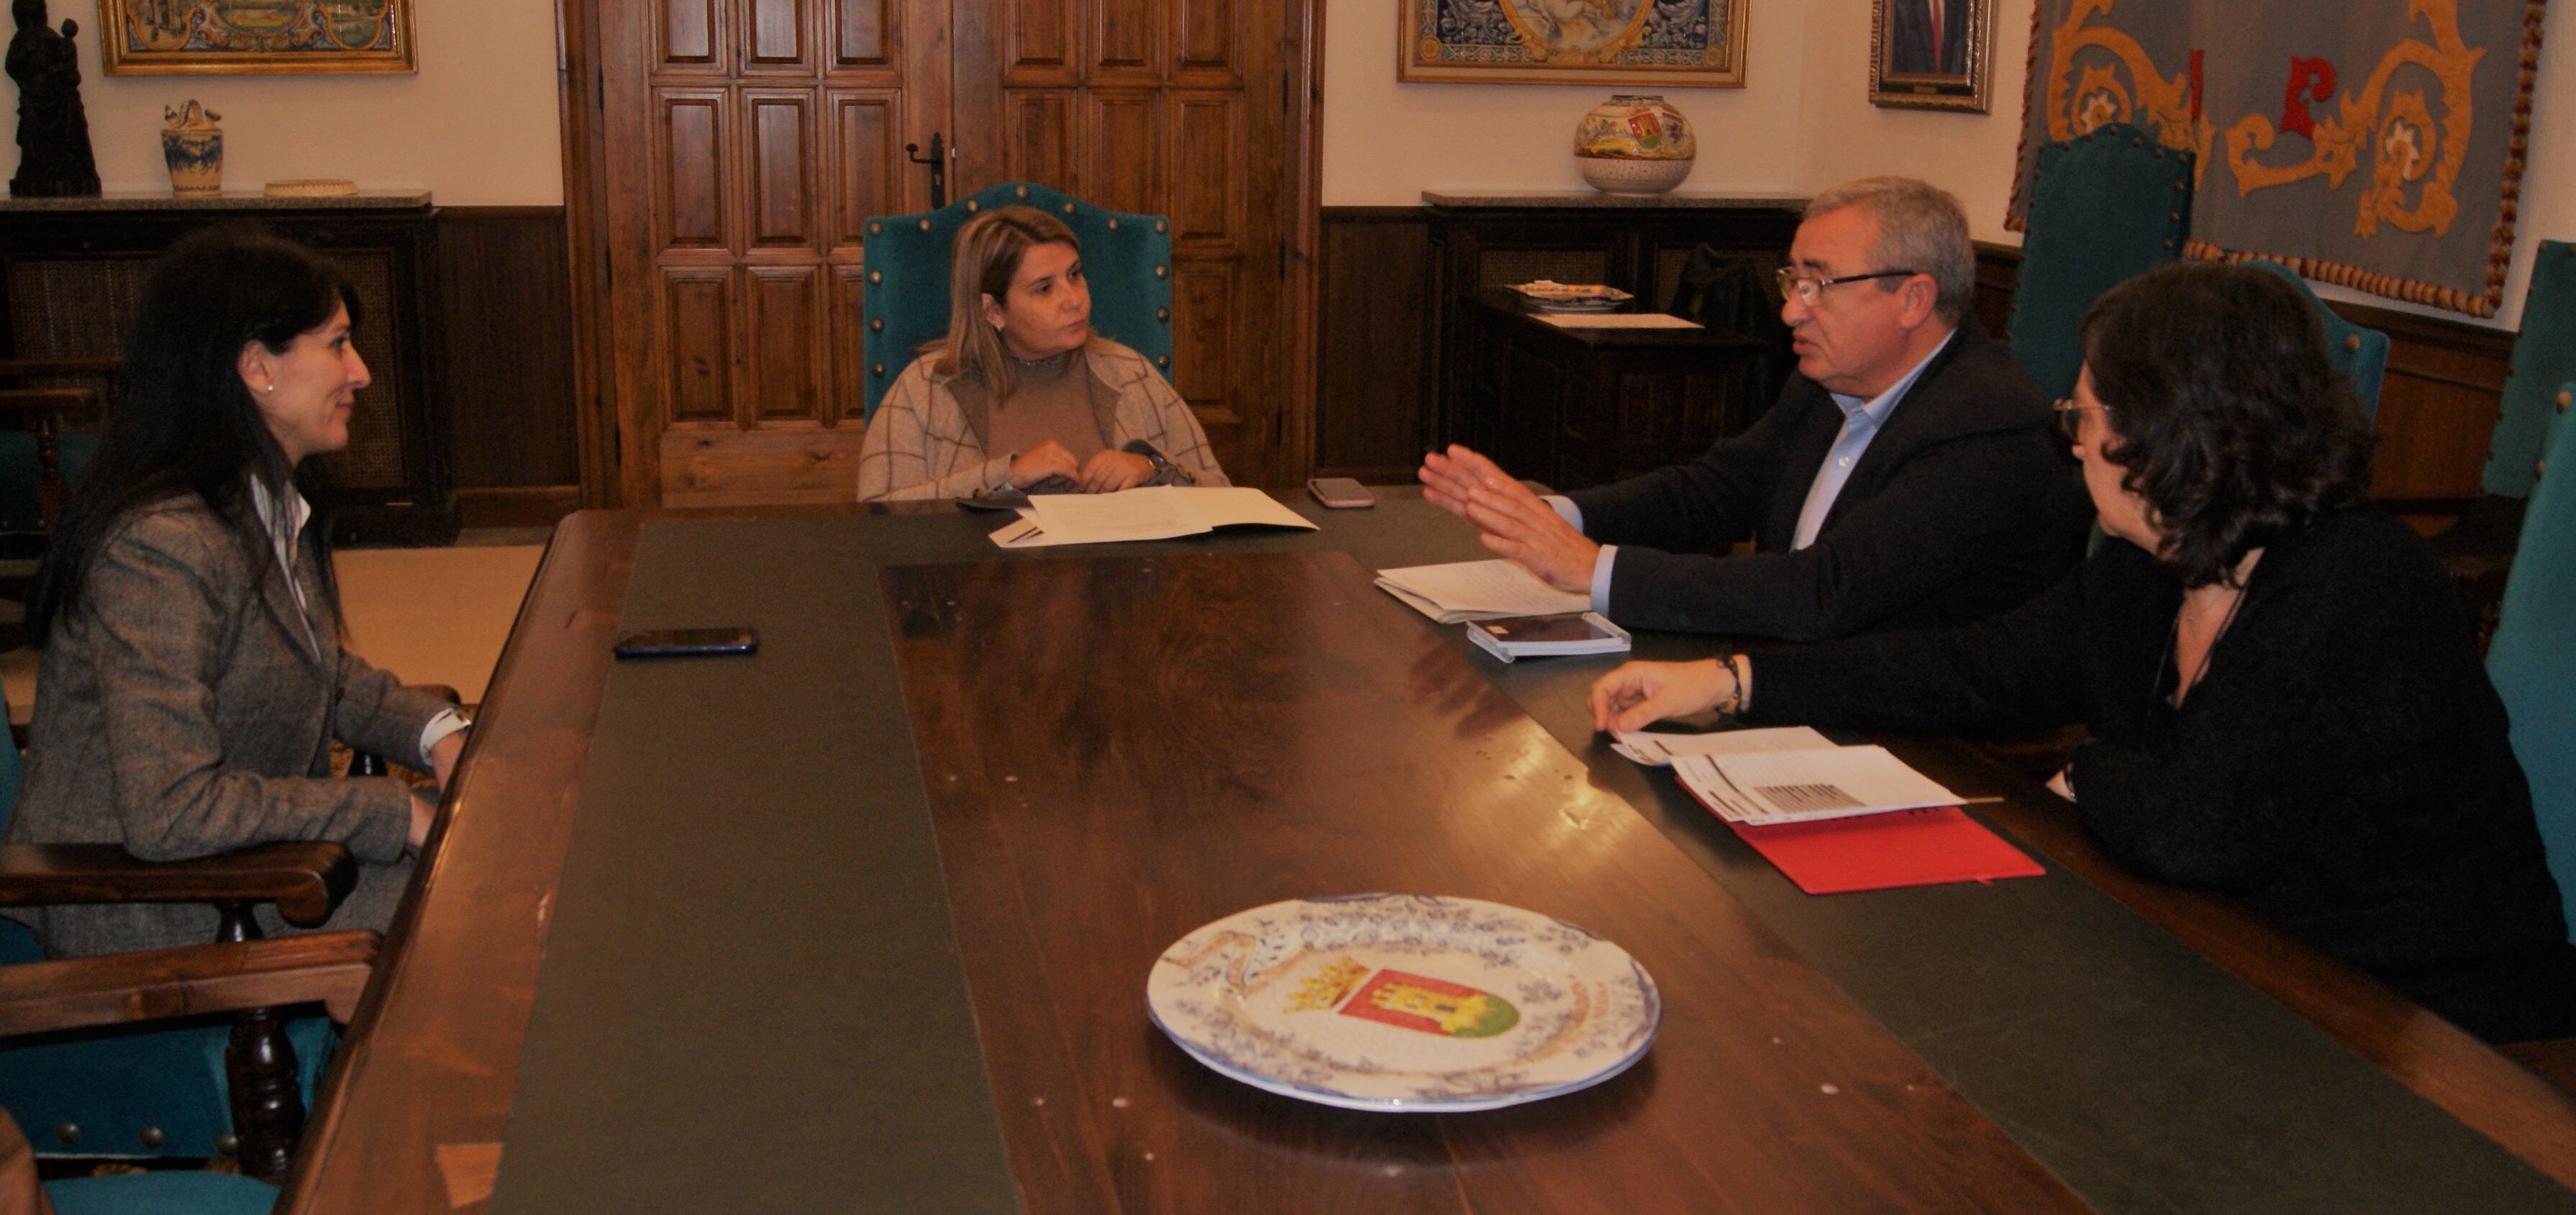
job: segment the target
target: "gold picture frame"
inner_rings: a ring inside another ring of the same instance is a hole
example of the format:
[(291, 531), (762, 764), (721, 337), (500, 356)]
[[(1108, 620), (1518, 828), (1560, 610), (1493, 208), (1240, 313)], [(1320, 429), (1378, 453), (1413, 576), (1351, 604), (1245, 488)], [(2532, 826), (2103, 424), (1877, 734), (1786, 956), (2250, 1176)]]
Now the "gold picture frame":
[(315, 74), (416, 73), (411, 0), (99, 0), (101, 67), (109, 75)]
[(1689, 23), (1676, 18), (1671, 7), (1648, 0), (1397, 0), (1399, 80), (1417, 82), (1587, 84), (1743, 88), (1750, 0), (1707, 0), (1705, 22)]
[(1869, 100), (1883, 108), (1916, 108), (1982, 113), (1989, 112), (1992, 15), (1991, 0), (1872, 0)]

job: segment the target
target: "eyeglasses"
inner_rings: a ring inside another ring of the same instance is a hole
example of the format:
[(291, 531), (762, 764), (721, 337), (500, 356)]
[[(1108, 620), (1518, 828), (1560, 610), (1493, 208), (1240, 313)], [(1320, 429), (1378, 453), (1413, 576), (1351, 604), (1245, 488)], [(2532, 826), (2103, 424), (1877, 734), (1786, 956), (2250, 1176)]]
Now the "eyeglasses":
[(2087, 404), (2071, 398), (2061, 398), (2053, 404), (2058, 429), (2063, 437), (2071, 444), (2079, 444), (2084, 441), (2082, 433), (2082, 415), (2085, 410), (2099, 410), (2106, 414), (2112, 410), (2111, 406), (2100, 404)]
[(1783, 266), (1776, 271), (1776, 283), (1784, 301), (1793, 295), (1805, 305), (1814, 308), (1825, 289), (1840, 284), (1878, 279), (1910, 277), (1924, 272), (1908, 269), (1895, 269), (1822, 279), (1800, 276), (1795, 267)]

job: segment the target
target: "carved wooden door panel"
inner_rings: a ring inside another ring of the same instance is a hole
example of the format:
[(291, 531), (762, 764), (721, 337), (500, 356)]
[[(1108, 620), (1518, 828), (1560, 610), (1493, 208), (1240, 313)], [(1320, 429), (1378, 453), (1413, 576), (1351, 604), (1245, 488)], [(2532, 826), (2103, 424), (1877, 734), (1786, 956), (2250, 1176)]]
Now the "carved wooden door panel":
[(865, 216), (926, 208), (927, 177), (906, 164), (903, 148), (947, 124), (947, 0), (643, 0), (599, 5), (607, 232), (621, 499), (628, 504), (706, 505), (849, 500), (862, 433), (858, 415), (860, 236)]
[(1289, 331), (1284, 319), (1284, 35), (1293, 0), (601, 0), (597, 5), (604, 236), (620, 501), (629, 505), (725, 505), (849, 500), (859, 451), (861, 234), (865, 216), (928, 209), (928, 176), (902, 150), (944, 130), (956, 144), (951, 198), (1002, 180), (1032, 179), (1119, 210), (1168, 214), (1173, 222), (1175, 378), (1236, 481), (1264, 484), (1275, 475)]
[(1174, 383), (1208, 431), (1222, 466), (1239, 483), (1268, 484), (1276, 477), (1290, 332), (1285, 303), (1286, 66), (1282, 43), (1294, 0), (953, 0), (956, 186), (960, 195), (1000, 181), (1033, 180), (1114, 210), (1169, 215), (1174, 243)]

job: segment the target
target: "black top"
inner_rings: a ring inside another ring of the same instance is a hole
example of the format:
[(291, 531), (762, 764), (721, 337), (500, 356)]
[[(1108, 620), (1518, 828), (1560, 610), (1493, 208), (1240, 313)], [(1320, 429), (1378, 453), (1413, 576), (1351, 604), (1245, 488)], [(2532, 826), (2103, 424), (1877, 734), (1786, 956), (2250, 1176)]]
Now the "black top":
[(2093, 736), (2073, 753), (2071, 779), (2083, 822), (2115, 857), (2155, 878), (2223, 891), (2485, 1037), (2512, 1039), (2576, 1034), (2576, 963), (2522, 773), (2509, 746), (2506, 713), (2476, 654), (2472, 629), (2443, 573), (2413, 531), (2375, 507), (2328, 514), (2266, 550), (2198, 685), (2177, 711), (2166, 700), (2177, 680), (2171, 647), (2181, 585), (2134, 545), (2115, 541), (2055, 588), (2015, 612), (1969, 627), (1759, 653), (1752, 660), (1750, 718), (1920, 730), (1993, 730), (2082, 721)]
[[(1774, 407), (1744, 433), (1721, 440), (1699, 459), (1573, 495), (1590, 539), (1618, 546), (1609, 597), (1610, 618), (1631, 627), (1813, 640), (1890, 627), (1926, 627), (1972, 621), (2020, 603), (2055, 580), (2076, 557), (2083, 517), (2065, 444), (2055, 436), (2049, 409), (2009, 351), (1968, 319), (1897, 405), (1845, 482), (1812, 546), (1789, 551), (1805, 498), (1846, 419), (1825, 388), (1801, 375), (1791, 376)], [(1732, 545), (1750, 536), (1757, 551), (1728, 558)]]

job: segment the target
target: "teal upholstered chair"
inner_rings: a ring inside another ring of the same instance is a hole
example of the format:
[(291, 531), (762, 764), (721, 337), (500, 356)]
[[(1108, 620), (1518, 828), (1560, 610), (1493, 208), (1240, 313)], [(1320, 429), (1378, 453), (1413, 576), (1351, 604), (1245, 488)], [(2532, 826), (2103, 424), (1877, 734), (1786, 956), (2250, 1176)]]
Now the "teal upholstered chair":
[(2538, 246), (2508, 374), (2481, 479), (2481, 492), (2456, 525), (2433, 538), (2434, 547), (2465, 581), (2501, 570), (2510, 562), (2526, 501), (2531, 494), (2545, 430), (2570, 379), (2576, 379), (2576, 244), (2547, 240)]
[(2133, 126), (2111, 123), (2077, 139), (2045, 145), (2038, 154), (2025, 215), (2025, 236), (2009, 336), (2016, 357), (2047, 398), (2070, 396), (2081, 364), (2079, 324), (2092, 303), (2113, 286), (2179, 257), (2189, 230), (2195, 158), (2193, 153), (2164, 148)]
[(2490, 456), (2481, 476), (2483, 494), (2525, 500), (2532, 492), (2545, 433), (2560, 409), (2568, 380), (2576, 380), (2576, 243), (2546, 240), (2538, 246), (2507, 381), (2502, 394), (2500, 415), (2491, 435)]
[[(37, 1034), (0, 1045), (0, 1106), (13, 1112), (39, 1155), (212, 1158), (233, 1133), (225, 1053), (234, 1026), (230, 1017), (201, 1017), (179, 1028), (110, 1027)], [(46, 894), (49, 876), (79, 872), (92, 882), (129, 886), (158, 877), (232, 885), (245, 868), (267, 867), (266, 887), (235, 891), (251, 902), (271, 901), (290, 870), (314, 892), (306, 906), (279, 905), (297, 923), (319, 924), (354, 882), (354, 864), (339, 845), (298, 844), (270, 845), (210, 860), (152, 867), (127, 860), (113, 844), (50, 850), (38, 845), (0, 845), (0, 903), (16, 905), (61, 901)], [(295, 1055), (297, 1088), (305, 1109), (310, 1110), (322, 1068), (337, 1041), (336, 1030), (326, 1017), (303, 1017), (286, 1022), (285, 1036)], [(16, 920), (0, 916), (0, 975), (43, 960), (32, 931)], [(0, 829), (4, 829), (18, 789), (21, 762), (16, 746), (0, 745)], [(200, 893), (187, 901), (211, 901)]]
[(2551, 867), (2566, 901), (2570, 923), (2576, 923), (2576, 423), (2562, 404), (2542, 414), (2544, 448), (2534, 467), (2527, 511), (2488, 656), (2488, 670), (2511, 715), (2513, 748), (2527, 775)]
[(1165, 217), (1111, 212), (1030, 182), (995, 185), (935, 211), (911, 215), (870, 217), (863, 228), (864, 413), (871, 417), (884, 394), (925, 343), (946, 335), (949, 313), (949, 272), (953, 236), (972, 215), (989, 208), (1016, 205), (1038, 208), (1064, 221), (1079, 241), (1092, 294), (1093, 329), (1141, 353), (1169, 379), (1172, 373), (1172, 242)]
[(234, 1175), (189, 1170), (153, 1172), (53, 1182), (43, 1187), (58, 1215), (266, 1215), (274, 1209), (280, 1193), (274, 1185)]
[(2347, 321), (2318, 299), (2305, 279), (2285, 266), (2267, 260), (2253, 259), (2246, 263), (2277, 275), (2299, 286), (2323, 321), (2327, 336), (2329, 357), (2336, 371), (2344, 376), (2351, 385), (2366, 420), (2374, 420), (2391, 342), (2386, 333)]

